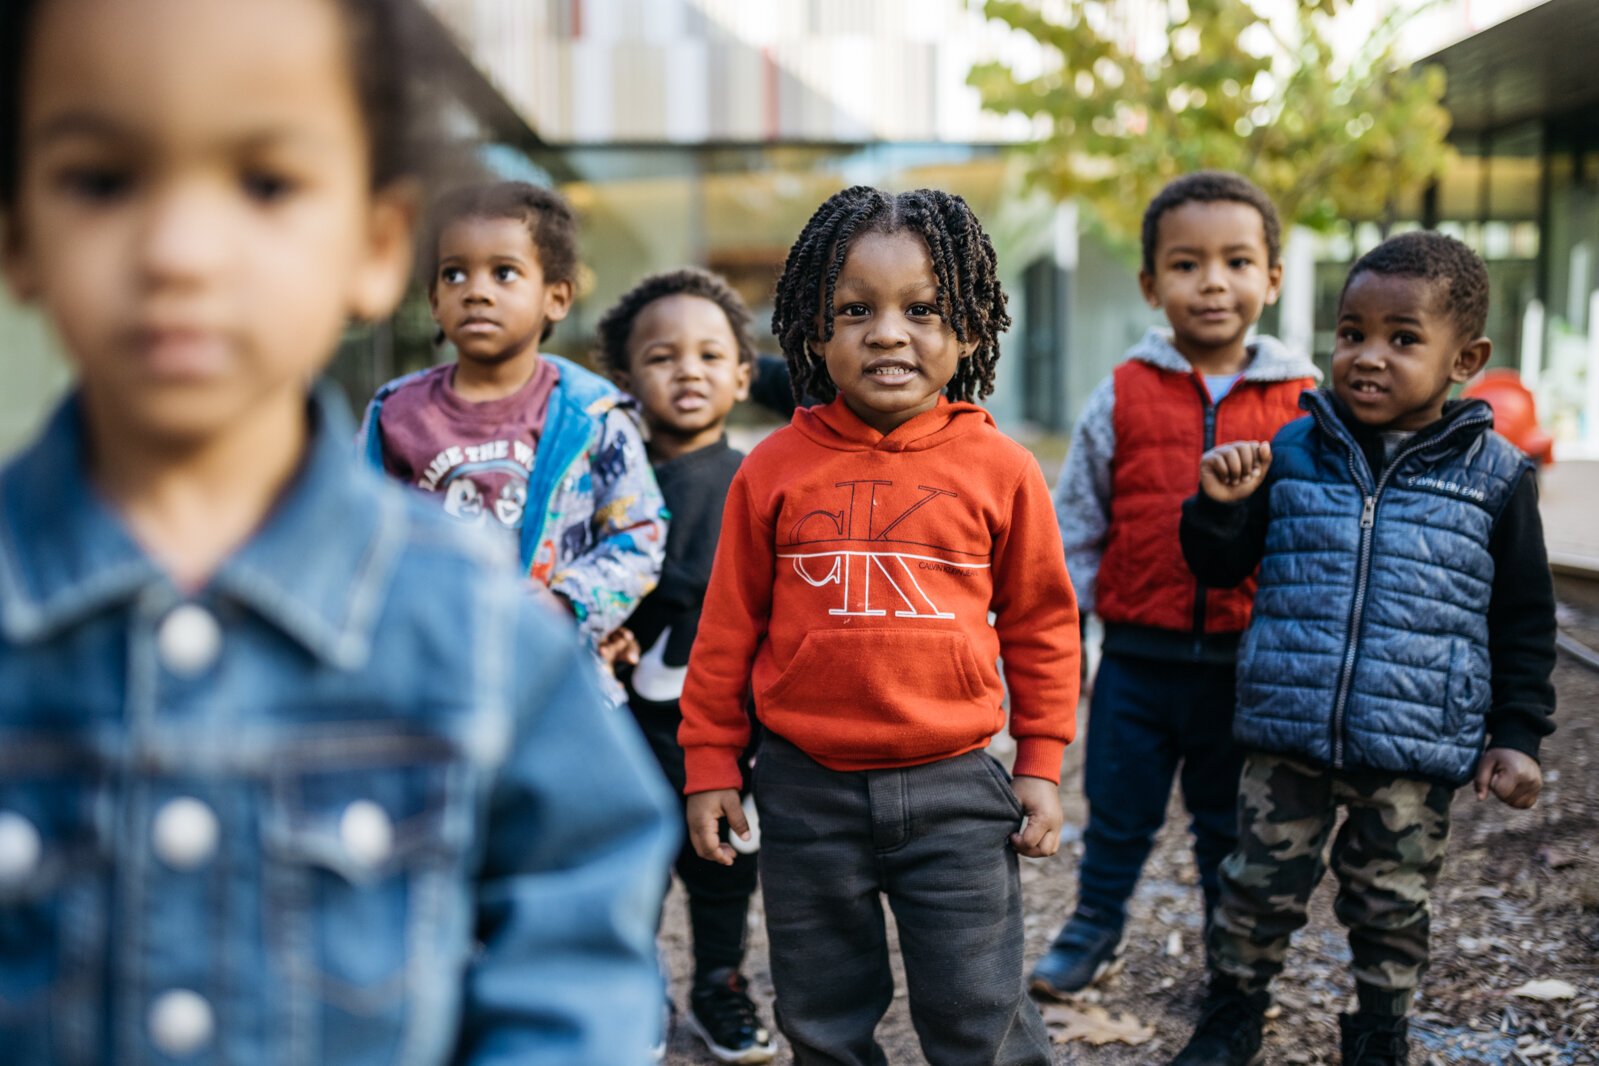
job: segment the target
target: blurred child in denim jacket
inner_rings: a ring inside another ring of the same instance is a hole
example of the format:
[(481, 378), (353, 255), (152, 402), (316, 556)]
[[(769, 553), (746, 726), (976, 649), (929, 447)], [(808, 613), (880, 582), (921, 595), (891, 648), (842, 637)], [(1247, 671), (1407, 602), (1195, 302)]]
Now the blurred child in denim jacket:
[(349, 453), (349, 419), (305, 384), (325, 365), (348, 318), (375, 320), (394, 308), (408, 270), (415, 176), (406, 139), (402, 4), (367, 0), (30, 0), (0, 7), (0, 188), (7, 281), (56, 326), (78, 382), (33, 446), (0, 472), (0, 1045), (10, 1062), (485, 1062), (642, 1063), (661, 994), (651, 935), (672, 839), (665, 796), (632, 729), (602, 712), (586, 657), (561, 623), (517, 588), (502, 552), (363, 470)]

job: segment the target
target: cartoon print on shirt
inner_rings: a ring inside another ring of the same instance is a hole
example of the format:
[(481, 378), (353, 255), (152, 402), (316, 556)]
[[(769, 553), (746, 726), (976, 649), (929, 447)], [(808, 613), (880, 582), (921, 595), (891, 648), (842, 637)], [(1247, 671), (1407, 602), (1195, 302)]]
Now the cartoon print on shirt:
[(491, 514), (500, 527), (512, 530), (520, 528), (526, 505), (528, 480), (534, 458), (534, 449), (524, 441), (498, 440), (474, 445), (452, 445), (438, 452), (416, 484), (425, 491), (441, 491), (444, 495), (444, 510), (449, 515), (475, 525), (485, 524)]
[(476, 484), (468, 478), (457, 478), (448, 482), (444, 492), (444, 510), (449, 516), (475, 524), (481, 524), (483, 517), (483, 508), (481, 494)]
[[(807, 512), (792, 525), (787, 542), (779, 545), (778, 557), (791, 560), (795, 572), (812, 587), (842, 586), (842, 604), (827, 611), (832, 616), (884, 617), (897, 596), (900, 607), (893, 612), (896, 618), (953, 619), (956, 615), (939, 607), (916, 574), (930, 571), (959, 577), (991, 567), (988, 556), (890, 535), (922, 508), (960, 499), (957, 492), (924, 485), (915, 486), (918, 496), (879, 528), (894, 482), (874, 479), (839, 482), (834, 487), (848, 491), (848, 501), (839, 510), (817, 509)], [(874, 601), (873, 574), (886, 583), (893, 596), (881, 592)]]
[(509, 481), (502, 485), (494, 507), (495, 516), (503, 526), (514, 529), (520, 527), (525, 507), (527, 495), (526, 480), (519, 482)]

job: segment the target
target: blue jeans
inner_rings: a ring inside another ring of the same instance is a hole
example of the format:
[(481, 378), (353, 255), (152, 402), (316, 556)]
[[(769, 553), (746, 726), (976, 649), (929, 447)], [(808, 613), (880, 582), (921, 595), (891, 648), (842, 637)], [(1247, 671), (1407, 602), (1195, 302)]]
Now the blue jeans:
[(1170, 661), (1106, 654), (1098, 667), (1087, 726), (1084, 783), (1089, 813), (1079, 874), (1078, 917), (1097, 925), (1119, 929), (1125, 920), (1125, 908), (1165, 817), (1174, 776), (1179, 776), (1195, 840), (1195, 855), (1208, 918), (1218, 894), (1218, 866), (1237, 842), (1237, 788), (1244, 757), (1232, 739), (1236, 671), (1232, 665)]

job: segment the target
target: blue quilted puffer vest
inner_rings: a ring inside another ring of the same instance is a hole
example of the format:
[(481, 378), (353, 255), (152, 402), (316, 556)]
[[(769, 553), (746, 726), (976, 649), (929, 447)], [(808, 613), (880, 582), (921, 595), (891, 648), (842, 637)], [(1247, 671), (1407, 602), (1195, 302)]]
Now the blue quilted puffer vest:
[(1480, 400), (1454, 404), (1440, 421), (1406, 441), (1379, 480), (1324, 393), (1306, 391), (1299, 404), (1311, 414), (1287, 425), (1275, 438), (1268, 482), (1270, 519), (1252, 620), (1240, 650), (1235, 738), (1245, 747), (1301, 757), (1334, 768), (1372, 769), (1460, 784), (1471, 778), (1480, 755), (1491, 697), (1487, 620), (1494, 570), (1488, 544), (1494, 523), (1529, 464), (1524, 455), (1492, 430), (1492, 410)]

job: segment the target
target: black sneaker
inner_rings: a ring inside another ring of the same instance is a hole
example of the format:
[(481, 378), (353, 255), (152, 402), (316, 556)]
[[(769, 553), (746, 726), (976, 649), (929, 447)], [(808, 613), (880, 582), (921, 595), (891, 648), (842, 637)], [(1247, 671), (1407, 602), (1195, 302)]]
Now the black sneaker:
[(1029, 987), (1032, 992), (1048, 997), (1059, 999), (1080, 991), (1113, 970), (1119, 964), (1123, 941), (1121, 929), (1098, 926), (1075, 915), (1063, 928), (1047, 952), (1037, 963), (1029, 979)]
[(690, 1027), (705, 1043), (713, 1056), (723, 1063), (755, 1064), (771, 1062), (776, 1052), (770, 1032), (761, 1022), (754, 1004), (748, 995), (746, 979), (732, 967), (723, 967), (697, 978), (692, 990), (688, 1020)]
[(1213, 981), (1203, 1005), (1194, 1035), (1171, 1062), (1169, 1066), (1256, 1066), (1263, 1061), (1262, 1041), (1265, 1010), (1270, 1002), (1266, 992), (1246, 994), (1233, 985)]
[(1342, 1059), (1343, 1066), (1404, 1066), (1408, 1060), (1408, 1020), (1403, 1016), (1388, 1016), (1361, 1012), (1339, 1015)]

